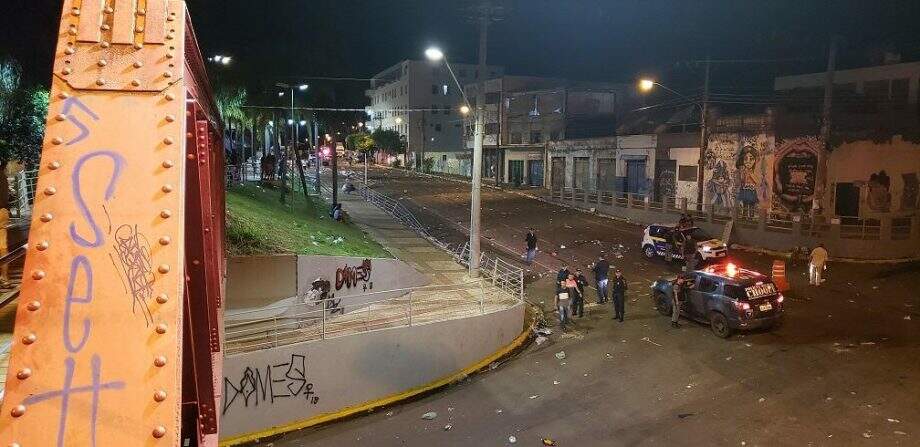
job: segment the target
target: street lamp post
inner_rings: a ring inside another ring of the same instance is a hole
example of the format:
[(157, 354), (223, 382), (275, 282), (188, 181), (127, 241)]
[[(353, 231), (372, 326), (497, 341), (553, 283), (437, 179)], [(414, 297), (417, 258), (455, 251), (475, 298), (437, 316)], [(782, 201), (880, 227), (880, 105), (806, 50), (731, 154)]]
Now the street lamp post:
[[(475, 113), (473, 164), (472, 162), (471, 184), (470, 250), (469, 273), (472, 278), (480, 277), (480, 262), (481, 250), (480, 245), (481, 223), (481, 175), (484, 117), (484, 89), (480, 87), (477, 92), (477, 100)], [(460, 84), (443, 52), (436, 48), (430, 48), (424, 52), (428, 60), (437, 61), (443, 60), (463, 99), (463, 107), (473, 112), (463, 87)], [(480, 79), (485, 76), (485, 36), (481, 36), (480, 43), (479, 61)], [(486, 27), (482, 27), (482, 32), (484, 35)]]
[[(291, 103), (291, 115), (287, 122), (291, 125), (291, 142), (290, 149), (294, 156), (294, 162), (300, 164), (299, 154), (297, 153), (296, 144), (299, 137), (299, 127), (298, 122), (295, 117), (295, 89), (301, 91), (305, 91), (310, 87), (306, 84), (302, 84), (294, 86), (283, 83), (276, 83), (276, 86), (281, 88), (290, 89)], [(282, 169), (281, 179), (283, 184), (285, 177), (286, 169)], [(303, 172), (301, 167), (299, 170), (302, 182), (305, 184), (305, 180), (303, 177)], [(283, 91), (279, 93), (279, 97), (283, 97), (284, 93)], [(308, 194), (304, 186), (304, 195)], [(293, 203), (293, 192), (292, 194), (292, 205)], [(282, 191), (282, 200), (284, 196)]]

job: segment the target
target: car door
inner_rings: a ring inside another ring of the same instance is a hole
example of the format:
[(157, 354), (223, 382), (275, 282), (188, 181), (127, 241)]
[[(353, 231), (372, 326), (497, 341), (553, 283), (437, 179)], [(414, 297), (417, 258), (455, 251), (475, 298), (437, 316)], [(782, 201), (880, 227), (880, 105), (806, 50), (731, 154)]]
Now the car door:
[(690, 309), (694, 317), (703, 320), (708, 319), (708, 314), (712, 301), (718, 299), (718, 294), (721, 284), (717, 279), (704, 275), (699, 275), (690, 294)]

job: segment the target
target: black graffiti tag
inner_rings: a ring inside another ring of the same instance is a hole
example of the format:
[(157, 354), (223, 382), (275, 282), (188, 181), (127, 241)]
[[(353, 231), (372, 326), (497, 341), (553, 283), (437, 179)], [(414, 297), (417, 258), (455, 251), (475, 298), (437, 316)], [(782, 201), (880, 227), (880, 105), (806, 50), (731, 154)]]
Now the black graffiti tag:
[[(340, 290), (344, 287), (350, 289), (361, 282), (369, 282), (371, 277), (372, 265), (370, 259), (364, 259), (361, 265), (352, 267), (347, 265), (336, 270), (335, 290)], [(365, 290), (367, 289), (367, 285), (365, 283)]]
[(279, 400), (290, 399), (302, 396), (308, 405), (316, 405), (320, 401), (314, 390), (314, 384), (308, 381), (306, 373), (306, 356), (293, 354), (288, 362), (270, 365), (266, 365), (263, 369), (248, 367), (244, 369), (242, 376), (236, 382), (225, 376), (223, 382), (224, 404), (221, 414), (225, 414), (236, 403), (241, 404), (244, 408), (257, 407), (261, 404), (273, 404)]

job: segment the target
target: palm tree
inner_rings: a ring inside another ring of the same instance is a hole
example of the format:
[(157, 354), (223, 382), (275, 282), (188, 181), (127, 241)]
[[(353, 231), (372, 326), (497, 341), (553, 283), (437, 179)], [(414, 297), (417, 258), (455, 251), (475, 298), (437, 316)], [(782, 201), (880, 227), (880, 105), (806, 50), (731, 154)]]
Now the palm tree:
[(19, 161), (30, 167), (37, 161), (41, 150), (48, 104), (48, 92), (38, 88), (26, 88), (21, 85), (21, 66), (13, 59), (3, 57), (0, 61), (0, 208), (9, 208), (9, 185), (5, 170), (11, 161)]

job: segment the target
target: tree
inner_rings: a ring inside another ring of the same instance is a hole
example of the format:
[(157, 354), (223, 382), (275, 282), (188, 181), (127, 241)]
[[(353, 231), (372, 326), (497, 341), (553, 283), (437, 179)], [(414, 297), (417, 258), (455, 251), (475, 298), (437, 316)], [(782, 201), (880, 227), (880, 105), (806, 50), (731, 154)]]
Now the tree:
[(6, 174), (6, 168), (11, 161), (19, 161), (28, 166), (34, 165), (38, 160), (41, 150), (49, 97), (48, 92), (38, 88), (26, 88), (21, 85), (21, 67), (14, 59), (0, 59), (0, 208), (9, 208), (9, 186)]
[(363, 132), (359, 132), (353, 133), (347, 136), (345, 142), (347, 148), (354, 151), (368, 152), (375, 146), (375, 141), (369, 133), (361, 131)]
[(376, 148), (390, 154), (404, 154), (407, 146), (405, 137), (398, 132), (393, 130), (387, 130), (378, 128), (371, 135)]

